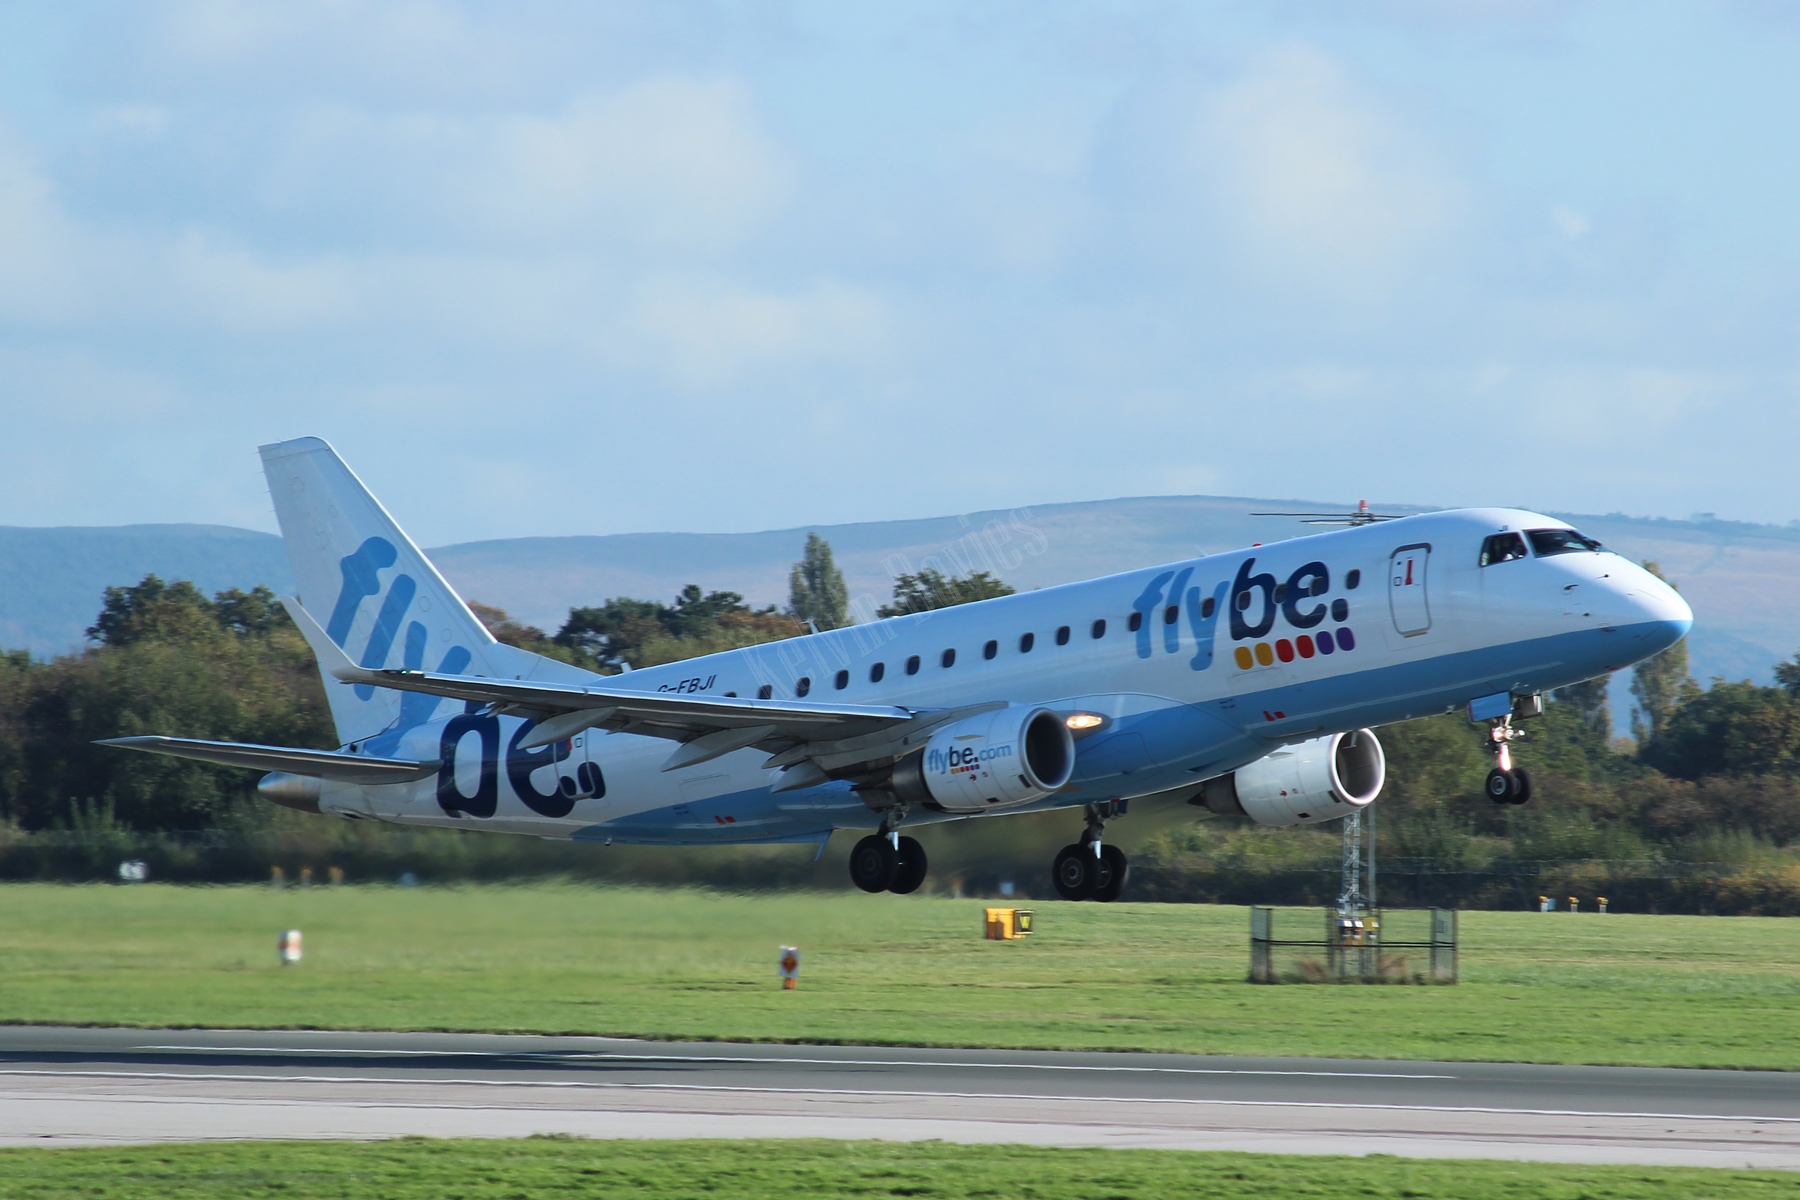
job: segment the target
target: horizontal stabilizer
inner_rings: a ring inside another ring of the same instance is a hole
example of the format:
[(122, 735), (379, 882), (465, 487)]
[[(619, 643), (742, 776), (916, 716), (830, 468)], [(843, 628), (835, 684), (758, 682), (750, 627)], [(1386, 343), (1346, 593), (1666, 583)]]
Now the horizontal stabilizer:
[(100, 740), (98, 744), (164, 754), (217, 764), (316, 777), (354, 784), (386, 784), (410, 782), (437, 773), (441, 763), (370, 757), (334, 751), (278, 747), (150, 735)]

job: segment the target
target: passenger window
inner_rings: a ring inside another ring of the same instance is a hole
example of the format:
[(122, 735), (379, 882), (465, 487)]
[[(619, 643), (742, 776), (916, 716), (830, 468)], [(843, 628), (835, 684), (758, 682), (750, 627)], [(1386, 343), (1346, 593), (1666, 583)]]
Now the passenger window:
[(797, 682), (795, 686), (795, 693), (797, 697), (805, 697), (810, 693), (811, 682), (809, 677), (801, 677)]
[(1510, 561), (1525, 559), (1527, 555), (1524, 539), (1516, 531), (1489, 536), (1483, 542), (1479, 557), (1478, 565), (1484, 567)]
[(1128, 620), (1128, 630), (1132, 632), (1136, 632), (1141, 629), (1143, 614), (1141, 611), (1134, 611), (1130, 616)]
[(952, 648), (943, 651), (940, 659), (942, 668), (949, 668), (953, 666), (956, 658), (956, 651)]
[(1070, 639), (1070, 627), (1065, 625), (1058, 628), (1055, 636), (1056, 644), (1061, 645), (1066, 645)]
[(921, 661), (919, 656), (915, 655), (908, 658), (905, 665), (905, 673), (910, 676), (918, 673)]
[(834, 682), (835, 689), (842, 690), (846, 688), (849, 681), (849, 671), (846, 669), (840, 669), (836, 674)]
[(1246, 590), (1238, 592), (1235, 599), (1236, 607), (1241, 611), (1247, 611), (1252, 601), (1252, 594), (1250, 590)]
[(765, 684), (760, 686), (757, 693), (757, 699), (762, 700), (767, 700), (772, 698), (772, 685)]
[(995, 658), (997, 654), (997, 640), (989, 640), (984, 644), (983, 655), (984, 659), (991, 660)]
[(1360, 580), (1360, 569), (1352, 569), (1346, 573), (1345, 580), (1345, 586), (1347, 590), (1354, 590), (1359, 586)]
[(1028, 653), (1033, 649), (1035, 642), (1035, 633), (1027, 632), (1021, 636), (1019, 646), (1020, 653)]
[(1202, 619), (1210, 619), (1213, 615), (1216, 609), (1216, 604), (1215, 599), (1209, 596), (1202, 601), (1200, 612)]
[(1107, 622), (1103, 619), (1098, 619), (1093, 622), (1091, 629), (1091, 636), (1095, 639), (1099, 639), (1104, 637), (1106, 630)]
[(1598, 552), (1603, 548), (1598, 541), (1588, 538), (1572, 529), (1528, 530), (1533, 550), (1539, 557), (1543, 557), (1572, 552)]
[(1349, 610), (1348, 601), (1340, 596), (1332, 602), (1331, 613), (1334, 620), (1341, 623), (1347, 619)]
[(1179, 605), (1169, 605), (1164, 612), (1164, 621), (1165, 625), (1172, 625), (1176, 624), (1179, 618)]
[(1285, 583), (1280, 583), (1274, 588), (1273, 597), (1273, 603), (1278, 605), (1284, 603), (1288, 592), (1288, 585)]
[(877, 662), (870, 667), (870, 683), (877, 683), (883, 680), (885, 672), (885, 664), (882, 662)]

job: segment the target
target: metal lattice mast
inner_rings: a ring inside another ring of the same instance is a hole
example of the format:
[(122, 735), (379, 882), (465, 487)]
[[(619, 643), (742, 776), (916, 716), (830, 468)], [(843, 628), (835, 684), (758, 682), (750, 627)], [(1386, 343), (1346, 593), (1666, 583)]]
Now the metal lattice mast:
[(1365, 893), (1367, 905), (1372, 909), (1379, 908), (1377, 881), (1377, 856), (1376, 815), (1373, 804), (1358, 813), (1359, 818), (1366, 819), (1367, 828), (1365, 832), (1366, 852), (1366, 862)]
[(1364, 890), (1362, 840), (1362, 810), (1344, 817), (1342, 825), (1342, 882), (1337, 904), (1339, 912), (1346, 914), (1365, 910), (1368, 906), (1368, 897)]

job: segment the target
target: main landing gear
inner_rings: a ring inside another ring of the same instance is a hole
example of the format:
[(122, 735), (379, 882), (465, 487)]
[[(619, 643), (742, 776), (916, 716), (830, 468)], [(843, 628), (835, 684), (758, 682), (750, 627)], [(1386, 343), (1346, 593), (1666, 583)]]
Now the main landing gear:
[(898, 894), (908, 894), (917, 890), (925, 879), (928, 868), (927, 856), (919, 842), (911, 837), (902, 836), (885, 820), (879, 833), (862, 838), (852, 850), (849, 861), (849, 872), (854, 883), (865, 892), (876, 893), (886, 891)]
[(1126, 814), (1128, 801), (1112, 800), (1103, 804), (1087, 805), (1085, 812), (1087, 824), (1080, 842), (1065, 847), (1055, 856), (1052, 869), (1053, 881), (1059, 896), (1070, 901), (1089, 900), (1111, 902), (1119, 897), (1128, 879), (1129, 865), (1127, 857), (1115, 846), (1102, 843), (1101, 838), (1106, 820)]
[(1512, 727), (1510, 715), (1489, 721), (1488, 747), (1495, 757), (1496, 765), (1488, 774), (1485, 781), (1485, 792), (1495, 804), (1523, 805), (1532, 797), (1532, 782), (1529, 774), (1524, 768), (1512, 766), (1509, 743), (1520, 735), (1520, 731)]

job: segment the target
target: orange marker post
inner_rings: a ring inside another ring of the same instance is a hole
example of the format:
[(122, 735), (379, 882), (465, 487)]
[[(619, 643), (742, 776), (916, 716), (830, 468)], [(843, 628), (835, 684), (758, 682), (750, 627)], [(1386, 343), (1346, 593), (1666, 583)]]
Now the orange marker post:
[(794, 990), (797, 986), (797, 977), (800, 960), (800, 952), (796, 946), (782, 946), (778, 961), (783, 990)]

